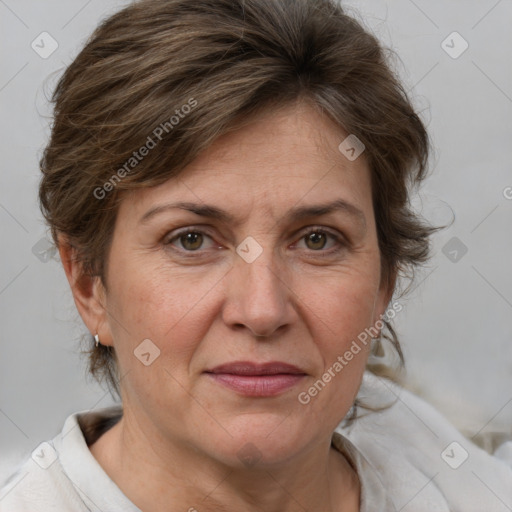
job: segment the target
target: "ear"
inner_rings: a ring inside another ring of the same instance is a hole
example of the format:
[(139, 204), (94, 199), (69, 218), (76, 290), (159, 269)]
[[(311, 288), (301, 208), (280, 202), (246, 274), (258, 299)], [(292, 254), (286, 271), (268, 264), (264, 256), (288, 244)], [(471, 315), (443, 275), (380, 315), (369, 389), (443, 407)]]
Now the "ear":
[(62, 264), (71, 289), (76, 307), (84, 323), (92, 334), (98, 334), (100, 341), (102, 345), (112, 345), (112, 337), (108, 321), (106, 305), (106, 292), (99, 276), (91, 276), (83, 274), (83, 266), (76, 258), (76, 250), (64, 236), (58, 235), (58, 248)]

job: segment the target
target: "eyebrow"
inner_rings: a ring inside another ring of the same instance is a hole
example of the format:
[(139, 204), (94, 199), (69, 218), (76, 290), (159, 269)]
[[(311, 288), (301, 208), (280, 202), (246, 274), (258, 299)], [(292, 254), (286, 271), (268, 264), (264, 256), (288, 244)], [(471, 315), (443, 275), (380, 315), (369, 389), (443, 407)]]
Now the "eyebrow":
[[(294, 207), (285, 214), (285, 219), (292, 221), (298, 221), (307, 218), (325, 215), (338, 211), (342, 211), (352, 217), (366, 228), (366, 219), (364, 213), (358, 208), (352, 204), (342, 199), (338, 199), (328, 203)], [(175, 202), (154, 207), (147, 211), (139, 220), (139, 224), (148, 222), (149, 220), (157, 215), (172, 209), (182, 209), (203, 217), (212, 218), (227, 223), (234, 223), (236, 220), (234, 216), (225, 210), (212, 205), (189, 202)]]

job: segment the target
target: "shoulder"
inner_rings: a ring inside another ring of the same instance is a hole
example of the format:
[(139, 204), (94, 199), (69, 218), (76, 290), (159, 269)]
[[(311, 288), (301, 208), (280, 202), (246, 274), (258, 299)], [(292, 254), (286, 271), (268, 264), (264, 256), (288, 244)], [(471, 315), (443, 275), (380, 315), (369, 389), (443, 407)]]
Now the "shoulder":
[(87, 511), (82, 502), (64, 472), (52, 441), (41, 443), (32, 453), (30, 457), (17, 467), (0, 489), (0, 511), (11, 512), (23, 512), (72, 511)]
[[(123, 410), (117, 407), (95, 411), (82, 411), (69, 415), (65, 421), (61, 432), (50, 441), (45, 441), (35, 448), (29, 457), (16, 468), (6, 482), (0, 484), (0, 512), (58, 512), (63, 511), (89, 512), (92, 508), (90, 486), (97, 492), (109, 489), (108, 485), (112, 485), (90, 453), (88, 448), (102, 433), (119, 420)], [(95, 476), (95, 483), (89, 481)]]
[(419, 397), (397, 385), (366, 372), (360, 394), (362, 400), (392, 405), (382, 411), (365, 413), (349, 428), (340, 427), (336, 430), (350, 440), (381, 481), (394, 501), (397, 510), (430, 510), (449, 510), (469, 512), (502, 512), (510, 511), (512, 504), (512, 466), (482, 450), (459, 432), (452, 424), (433, 407)]

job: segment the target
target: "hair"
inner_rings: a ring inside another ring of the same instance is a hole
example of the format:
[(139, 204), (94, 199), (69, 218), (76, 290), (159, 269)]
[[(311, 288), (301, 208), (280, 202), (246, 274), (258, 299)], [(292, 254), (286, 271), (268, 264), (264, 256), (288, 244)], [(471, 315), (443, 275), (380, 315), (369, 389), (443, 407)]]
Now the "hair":
[[(69, 245), (85, 276), (100, 278), (107, 290), (108, 254), (118, 207), (126, 190), (158, 185), (177, 175), (218, 137), (245, 124), (259, 114), (304, 100), (366, 146), (364, 154), (371, 173), (372, 192), (383, 280), (395, 291), (397, 277), (412, 277), (415, 268), (430, 257), (430, 236), (437, 228), (428, 225), (410, 206), (410, 191), (426, 177), (431, 141), (405, 90), (387, 60), (386, 50), (360, 22), (348, 15), (335, 0), (146, 0), (135, 2), (101, 22), (59, 80), (52, 97), (54, 116), (51, 137), (40, 161), (42, 176), (39, 192), (40, 205), (57, 247), (63, 240)], [(100, 383), (105, 379), (111, 392), (120, 395), (116, 354), (111, 346), (94, 347), (91, 335), (88, 370)], [(384, 320), (383, 338), (392, 343), (403, 367), (403, 357), (398, 338), (388, 318)], [(395, 374), (385, 365), (368, 365), (374, 373), (391, 377)]]

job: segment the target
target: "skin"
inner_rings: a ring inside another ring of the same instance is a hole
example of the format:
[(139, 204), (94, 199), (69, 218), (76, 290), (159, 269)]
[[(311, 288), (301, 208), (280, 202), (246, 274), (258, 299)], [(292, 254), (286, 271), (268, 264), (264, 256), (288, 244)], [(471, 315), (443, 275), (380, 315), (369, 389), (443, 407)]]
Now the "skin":
[[(157, 187), (129, 191), (120, 206), (109, 255), (106, 291), (98, 278), (85, 279), (63, 238), (60, 253), (77, 307), (89, 331), (99, 334), (102, 345), (114, 345), (119, 360), (124, 417), (89, 448), (92, 454), (130, 500), (145, 511), (184, 510), (235, 510), (275, 512), (359, 510), (360, 481), (344, 456), (330, 446), (333, 431), (349, 410), (359, 389), (368, 351), (360, 351), (306, 406), (298, 401), (298, 393), (308, 390), (365, 329), (375, 324), (388, 306), (392, 290), (383, 285), (371, 193), (370, 173), (363, 154), (351, 162), (336, 149), (347, 134), (304, 101), (264, 114), (243, 128), (221, 137), (178, 176)], [(204, 371), (217, 365), (238, 360), (287, 362), (301, 368), (306, 374), (296, 386), (273, 397), (246, 397), (216, 382)], [(141, 224), (140, 219), (149, 209), (175, 201), (213, 204), (234, 215), (235, 221), (223, 222), (179, 209), (167, 209)], [(285, 215), (291, 207), (325, 203), (341, 198), (361, 211), (364, 219), (341, 210), (325, 215), (290, 221)], [(264, 250), (251, 264), (236, 254), (237, 246), (250, 235)], [(133, 353), (143, 339), (151, 339), (161, 354), (147, 367)], [(236, 453), (250, 442), (259, 461), (249, 466)], [(205, 234), (197, 240), (175, 237), (178, 228), (192, 227)], [(305, 234), (315, 227), (342, 237), (341, 245), (328, 235), (309, 241)]]

